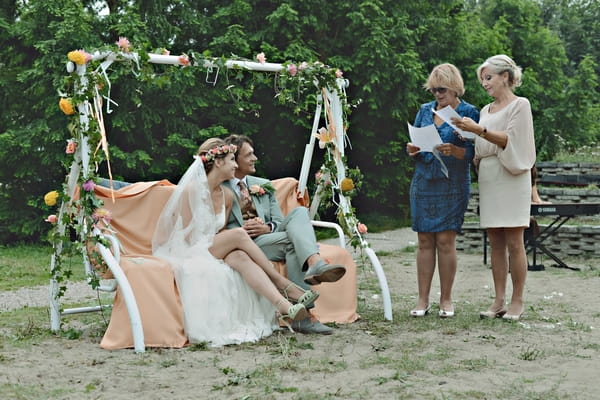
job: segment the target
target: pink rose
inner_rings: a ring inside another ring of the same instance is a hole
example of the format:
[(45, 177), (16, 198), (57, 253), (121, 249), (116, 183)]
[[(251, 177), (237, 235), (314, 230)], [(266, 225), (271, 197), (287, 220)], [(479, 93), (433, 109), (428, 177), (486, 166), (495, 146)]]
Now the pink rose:
[(257, 59), (259, 63), (264, 64), (266, 62), (266, 58), (264, 52), (263, 52), (256, 54), (256, 59)]
[(128, 39), (124, 37), (119, 37), (119, 40), (116, 42), (115, 43), (119, 48), (120, 49), (125, 52), (129, 52), (130, 48), (130, 43)]
[(183, 55), (179, 56), (179, 63), (184, 66), (188, 66), (190, 65), (190, 61), (187, 55)]
[(67, 144), (65, 152), (67, 154), (74, 154), (77, 147), (77, 143), (73, 140), (71, 139), (67, 141)]
[(81, 51), (85, 58), (85, 62), (88, 63), (92, 58), (91, 54), (90, 54), (84, 50), (79, 50)]
[(95, 186), (94, 182), (91, 180), (85, 181), (82, 185), (83, 190), (89, 192), (93, 191)]
[(52, 214), (53, 215), (49, 215), (45, 220), (47, 222), (54, 224), (56, 223), (58, 219), (56, 215)]
[(261, 187), (260, 186), (255, 184), (256, 185), (251, 185), (249, 188), (249, 192), (252, 194), (259, 194), (261, 189)]
[(357, 225), (357, 229), (359, 233), (364, 234), (368, 232), (368, 229), (366, 225), (362, 223), (360, 223)]
[(287, 68), (288, 72), (292, 77), (296, 75), (298, 71), (298, 69), (295, 64), (289, 64)]
[(343, 72), (339, 69), (336, 69), (335, 74), (336, 78), (341, 78), (343, 76)]

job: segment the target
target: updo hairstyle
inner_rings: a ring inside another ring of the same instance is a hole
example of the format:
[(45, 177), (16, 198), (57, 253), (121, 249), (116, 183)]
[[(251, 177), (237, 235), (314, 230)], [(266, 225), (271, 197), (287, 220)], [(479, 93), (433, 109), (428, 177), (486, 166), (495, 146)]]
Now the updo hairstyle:
[(509, 56), (502, 54), (490, 57), (482, 64), (477, 68), (477, 76), (481, 83), (483, 80), (482, 75), (482, 71), (485, 67), (489, 69), (494, 73), (500, 75), (508, 71), (508, 86), (512, 89), (520, 86), (522, 82), (522, 68), (516, 65), (516, 64)]

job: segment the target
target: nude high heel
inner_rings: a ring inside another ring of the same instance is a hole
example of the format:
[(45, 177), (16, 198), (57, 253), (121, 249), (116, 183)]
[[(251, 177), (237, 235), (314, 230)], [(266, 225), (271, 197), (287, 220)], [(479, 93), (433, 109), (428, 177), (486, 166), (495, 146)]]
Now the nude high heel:
[[(319, 297), (319, 293), (311, 289), (305, 290), (297, 284), (291, 282), (283, 289), (279, 290), (284, 296), (288, 301), (292, 301), (297, 303), (302, 304), (306, 307), (315, 301)], [(304, 292), (302, 295), (296, 299), (289, 296), (288, 291), (293, 288), (296, 288)]]
[[(294, 333), (294, 332), (289, 321), (293, 321), (302, 320), (308, 318), (308, 312), (303, 304), (295, 304), (289, 307), (286, 314), (279, 314), (278, 321), (287, 327), (290, 331), (290, 332)], [(287, 301), (286, 299), (281, 299), (277, 304), (276, 309), (282, 302)]]

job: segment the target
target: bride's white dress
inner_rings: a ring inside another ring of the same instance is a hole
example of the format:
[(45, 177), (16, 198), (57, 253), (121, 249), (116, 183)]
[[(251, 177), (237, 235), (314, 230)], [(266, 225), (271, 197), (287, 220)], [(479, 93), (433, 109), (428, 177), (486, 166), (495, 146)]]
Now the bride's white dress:
[[(273, 333), (275, 310), (274, 306), (248, 286), (239, 273), (220, 260), (213, 257), (209, 254), (204, 256), (194, 256), (184, 260), (181, 265), (174, 267), (175, 276), (182, 301), (184, 313), (184, 328), (190, 343), (208, 342), (214, 346), (218, 346), (248, 342), (253, 342)], [(225, 223), (224, 209), (218, 216)]]
[(171, 263), (182, 302), (184, 315), (184, 328), (190, 343), (208, 342), (213, 347), (246, 342), (254, 342), (271, 334), (278, 326), (275, 321), (275, 307), (251, 288), (240, 274), (221, 260), (215, 258), (208, 250), (215, 235), (225, 224), (225, 208), (215, 215), (208, 192), (204, 170), (200, 160), (196, 160), (188, 170), (178, 185), (177, 189), (161, 213), (153, 242), (153, 254), (166, 259)]

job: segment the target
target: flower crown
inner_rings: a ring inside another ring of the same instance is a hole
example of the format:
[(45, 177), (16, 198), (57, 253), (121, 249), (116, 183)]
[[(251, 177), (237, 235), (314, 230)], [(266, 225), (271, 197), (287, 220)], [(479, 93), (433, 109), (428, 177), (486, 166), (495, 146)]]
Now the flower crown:
[(200, 155), (200, 158), (204, 164), (205, 163), (214, 160), (217, 156), (226, 154), (230, 153), (234, 154), (237, 150), (237, 146), (232, 144), (226, 145), (217, 146), (208, 150), (206, 153)]

